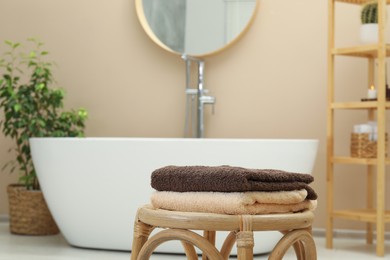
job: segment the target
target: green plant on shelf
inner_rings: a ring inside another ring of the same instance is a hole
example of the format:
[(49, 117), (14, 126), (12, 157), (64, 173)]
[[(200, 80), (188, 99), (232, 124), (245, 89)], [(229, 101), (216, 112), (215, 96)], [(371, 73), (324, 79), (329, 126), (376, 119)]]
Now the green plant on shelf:
[(378, 3), (375, 1), (371, 1), (373, 2), (368, 2), (362, 6), (361, 15), (361, 20), (362, 24), (377, 23), (378, 23)]

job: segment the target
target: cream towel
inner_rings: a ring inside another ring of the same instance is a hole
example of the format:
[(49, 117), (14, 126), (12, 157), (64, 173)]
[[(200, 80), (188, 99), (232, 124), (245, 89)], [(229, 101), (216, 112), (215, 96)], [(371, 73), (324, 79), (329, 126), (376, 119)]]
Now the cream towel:
[(166, 191), (153, 193), (151, 197), (151, 203), (156, 208), (179, 211), (190, 212), (205, 212), (223, 214), (231, 214), (235, 215), (242, 214), (260, 214), (281, 213), (296, 212), (304, 210), (315, 210), (318, 201), (305, 199), (306, 195), (306, 190), (301, 191), (263, 192), (246, 192), (242, 193), (236, 192), (232, 193), (210, 192), (172, 192)]

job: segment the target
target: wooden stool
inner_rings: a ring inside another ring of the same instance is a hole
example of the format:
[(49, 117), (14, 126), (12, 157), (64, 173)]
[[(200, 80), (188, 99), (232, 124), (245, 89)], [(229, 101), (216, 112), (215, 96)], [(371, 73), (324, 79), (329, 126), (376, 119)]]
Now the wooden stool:
[[(197, 246), (203, 253), (203, 259), (218, 260), (228, 259), (233, 246), (237, 241), (237, 256), (238, 260), (246, 260), (253, 259), (253, 248), (254, 242), (253, 235), (253, 231), (266, 231), (273, 230), (282, 232), (284, 236), (277, 244), (269, 256), (269, 260), (281, 259), (290, 246), (293, 246), (298, 259), (317, 260), (315, 244), (311, 234), (311, 227), (314, 216), (311, 211), (307, 211), (300, 213), (274, 214), (262, 215), (228, 215), (208, 213), (188, 212), (171, 211), (155, 209), (149, 204), (138, 209), (137, 215), (135, 220), (134, 237), (132, 248), (131, 260), (145, 260), (149, 258), (157, 246), (167, 241), (174, 240), (180, 240), (185, 250), (187, 259), (193, 260), (198, 259), (194, 246)], [(215, 248), (215, 231), (231, 231), (227, 237), (220, 251)], [(161, 231), (149, 238), (150, 233), (157, 227), (166, 229)], [(204, 230), (204, 237), (190, 230)]]

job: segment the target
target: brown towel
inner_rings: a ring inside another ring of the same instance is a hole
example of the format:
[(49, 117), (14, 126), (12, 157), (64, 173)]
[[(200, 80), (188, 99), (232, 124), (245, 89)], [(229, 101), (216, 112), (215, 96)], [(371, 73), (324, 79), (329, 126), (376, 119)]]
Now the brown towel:
[[(153, 193), (151, 197), (151, 202), (153, 207), (162, 209), (189, 212), (201, 212), (236, 215), (237, 214), (265, 214), (280, 213), (297, 212), (305, 210), (314, 210), (317, 205), (317, 200), (302, 200), (302, 194), (298, 195), (299, 191), (277, 192), (250, 192), (238, 193), (234, 192), (230, 193), (218, 192), (169, 192), (163, 191)], [(285, 204), (289, 201), (293, 203)], [(263, 200), (268, 203), (262, 203)], [(276, 203), (269, 203), (272, 201)]]
[(288, 191), (306, 189), (308, 193), (307, 200), (317, 200), (317, 194), (308, 184), (315, 180), (310, 174), (294, 173), (279, 170), (269, 169), (250, 169), (238, 167), (226, 166), (167, 166), (153, 171), (151, 178), (151, 186), (158, 191), (166, 191), (185, 192), (194, 191), (231, 192), (260, 191)]

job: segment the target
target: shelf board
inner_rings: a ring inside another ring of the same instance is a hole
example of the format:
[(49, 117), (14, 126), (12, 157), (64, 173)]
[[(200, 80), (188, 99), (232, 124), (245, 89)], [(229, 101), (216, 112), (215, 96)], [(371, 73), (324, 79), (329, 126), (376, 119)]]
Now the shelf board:
[[(331, 108), (334, 109), (376, 109), (378, 104), (378, 102), (376, 101), (367, 101), (365, 102), (336, 102), (331, 104)], [(390, 102), (386, 102), (386, 106), (385, 104), (386, 109), (390, 109)]]
[[(360, 5), (365, 3), (368, 2), (373, 1), (371, 0), (334, 0), (337, 2), (341, 2), (345, 3), (356, 4)], [(390, 2), (390, 0), (387, 0), (388, 5)]]
[[(376, 213), (375, 209), (355, 209), (351, 210), (343, 210), (333, 211), (332, 217), (336, 218), (340, 218), (359, 221), (370, 222), (375, 223), (376, 221)], [(385, 211), (385, 222), (390, 222), (390, 211)]]
[[(365, 58), (377, 57), (377, 53), (378, 45), (374, 44), (370, 45), (366, 45), (358, 46), (343, 48), (335, 48), (332, 50), (332, 54), (335, 55), (351, 56), (358, 57), (367, 57)], [(386, 44), (386, 56), (390, 56), (390, 44)]]
[[(331, 161), (334, 163), (345, 164), (351, 164), (370, 165), (376, 165), (377, 163), (377, 159), (375, 158), (361, 158), (341, 156), (334, 156)], [(386, 162), (387, 165), (390, 165), (390, 158), (386, 158), (385, 162)]]

